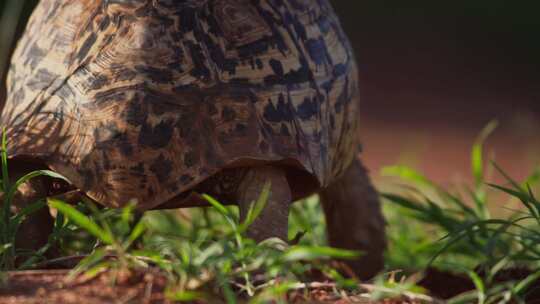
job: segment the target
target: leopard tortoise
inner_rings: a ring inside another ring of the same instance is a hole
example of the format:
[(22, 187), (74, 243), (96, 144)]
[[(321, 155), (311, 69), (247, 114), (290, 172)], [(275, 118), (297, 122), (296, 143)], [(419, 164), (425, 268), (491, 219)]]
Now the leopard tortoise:
[[(35, 168), (47, 168), (66, 176), (72, 184), (59, 187), (43, 177), (19, 188), (19, 206), (35, 198), (75, 189), (97, 203), (117, 208), (134, 200), (140, 210), (205, 206), (201, 193), (207, 193), (228, 204), (238, 204), (242, 217), (268, 181), (271, 185), (270, 199), (261, 215), (247, 232), (257, 241), (272, 237), (287, 238), (287, 218), (291, 202), (319, 192), (327, 222), (329, 243), (336, 247), (362, 250), (367, 254), (350, 264), (360, 277), (370, 277), (380, 269), (385, 246), (384, 223), (377, 196), (358, 157), (358, 84), (357, 69), (350, 45), (328, 0), (42, 0), (37, 6), (13, 55), (7, 83), (8, 94), (0, 121), (7, 131), (11, 174), (15, 178)], [(36, 243), (52, 223), (47, 211), (36, 215), (21, 229)]]

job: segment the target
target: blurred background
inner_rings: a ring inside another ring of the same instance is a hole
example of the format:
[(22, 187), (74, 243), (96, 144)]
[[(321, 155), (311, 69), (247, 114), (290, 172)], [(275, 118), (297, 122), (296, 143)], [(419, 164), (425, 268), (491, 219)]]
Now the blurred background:
[[(333, 4), (356, 51), (361, 73), (362, 111), (361, 120), (365, 162), (377, 180), (380, 168), (387, 165), (406, 164), (425, 172), (429, 177), (446, 184), (469, 180), (469, 160), (470, 148), (480, 130), (492, 119), (499, 120), (499, 126), (487, 143), (491, 156), (516, 179), (525, 178), (540, 161), (540, 47), (540, 19), (535, 1), (483, 0), (472, 1), (334, 0)], [(12, 1), (0, 0), (0, 13), (3, 17), (0, 26), (0, 67), (7, 62), (13, 42), (21, 32), (28, 17), (37, 1)], [(3, 101), (3, 80), (0, 101)]]
[(363, 100), (362, 131), (367, 165), (375, 174), (381, 166), (395, 163), (411, 165), (440, 182), (448, 183), (469, 177), (470, 148), (480, 130), (492, 119), (498, 119), (500, 124), (488, 141), (488, 149), (498, 163), (516, 178), (524, 178), (540, 160), (540, 51), (540, 20), (536, 13), (539, 4), (534, 1), (477, 0), (473, 1), (435, 1), (359, 0), (353, 1), (334, 1), (334, 5), (355, 48), (361, 72), (361, 88)]

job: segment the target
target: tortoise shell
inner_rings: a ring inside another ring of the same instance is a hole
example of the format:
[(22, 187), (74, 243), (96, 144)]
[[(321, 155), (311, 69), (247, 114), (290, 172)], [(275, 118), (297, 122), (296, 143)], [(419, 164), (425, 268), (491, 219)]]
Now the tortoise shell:
[[(141, 209), (151, 209), (170, 202), (227, 168), (274, 163), (306, 173), (322, 188), (342, 174), (357, 153), (358, 86), (357, 71), (350, 45), (330, 4), (323, 0), (42, 0), (35, 10), (13, 56), (7, 82), (8, 96), (0, 121), (7, 129), (11, 157), (29, 157), (41, 160), (52, 169), (62, 174), (94, 200), (114, 208), (136, 198)], [(301, 179), (290, 182), (302, 183)]]

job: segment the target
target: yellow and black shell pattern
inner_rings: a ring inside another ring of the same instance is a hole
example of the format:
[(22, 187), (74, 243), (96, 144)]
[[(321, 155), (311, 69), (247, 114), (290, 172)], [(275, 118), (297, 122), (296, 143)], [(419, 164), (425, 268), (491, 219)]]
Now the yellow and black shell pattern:
[(340, 175), (351, 162), (357, 151), (358, 89), (357, 69), (349, 43), (330, 4), (323, 0), (42, 0), (35, 10), (13, 56), (7, 82), (8, 96), (0, 120), (7, 129), (11, 157), (24, 156), (40, 159), (54, 170), (64, 175), (89, 196), (102, 204), (118, 208), (134, 198), (142, 209), (154, 208), (171, 200), (228, 167), (243, 163), (289, 161), (311, 175), (323, 187)]

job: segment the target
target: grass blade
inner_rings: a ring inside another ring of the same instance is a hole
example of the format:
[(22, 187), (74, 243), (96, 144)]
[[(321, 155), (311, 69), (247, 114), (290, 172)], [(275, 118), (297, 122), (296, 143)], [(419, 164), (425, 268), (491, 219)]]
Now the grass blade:
[(107, 256), (106, 251), (102, 249), (97, 249), (91, 254), (86, 257), (80, 261), (78, 265), (71, 271), (70, 272), (67, 279), (70, 280), (99, 263)]
[(127, 240), (124, 246), (124, 248), (128, 248), (132, 243), (140, 237), (142, 236), (146, 229), (146, 226), (143, 221), (139, 221), (135, 226), (129, 235)]
[(26, 217), (36, 212), (47, 205), (45, 198), (27, 206), (20, 211), (15, 215), (13, 216), (12, 221), (15, 222), (19, 222), (23, 220)]
[(512, 293), (516, 295), (520, 295), (523, 293), (527, 291), (528, 287), (529, 287), (534, 283), (540, 280), (540, 271), (536, 271), (536, 272), (528, 276), (524, 279), (517, 283), (513, 289), (512, 288)]
[(2, 131), (2, 136), (1, 149), (0, 154), (1, 152), (2, 177), (2, 192), (6, 192), (9, 188), (9, 176), (8, 172), (7, 151), (7, 142), (6, 131), (5, 126)]
[(65, 215), (69, 219), (82, 228), (105, 243), (109, 245), (114, 242), (114, 238), (103, 229), (96, 223), (75, 208), (65, 203), (55, 199), (51, 199), (49, 202), (49, 205)]
[(351, 259), (358, 258), (361, 254), (360, 252), (329, 247), (321, 246), (294, 246), (289, 249), (284, 253), (283, 258), (286, 261), (312, 260), (315, 259), (328, 258)]
[(209, 202), (221, 215), (225, 217), (231, 218), (233, 217), (229, 210), (223, 205), (217, 201), (217, 200), (210, 196), (206, 194), (202, 194), (203, 198)]
[(234, 214), (233, 214), (222, 204), (212, 197), (206, 194), (202, 194), (203, 198), (207, 200), (227, 221), (232, 228), (236, 231), (238, 228), (238, 220)]
[(426, 177), (417, 171), (407, 166), (386, 166), (381, 171), (381, 175), (386, 176), (391, 176), (398, 177), (406, 181), (408, 181), (420, 186), (431, 188), (436, 188), (436, 186)]
[(251, 204), (246, 217), (240, 229), (242, 231), (248, 228), (253, 222), (260, 214), (265, 207), (268, 201), (270, 195), (271, 183), (267, 182), (264, 186), (262, 191), (257, 201)]
[(475, 286), (477, 293), (478, 304), (482, 304), (485, 303), (486, 297), (485, 290), (485, 286), (483, 281), (480, 277), (479, 275), (472, 271), (468, 271), (468, 275), (472, 281)]
[(498, 121), (494, 120), (488, 123), (483, 129), (477, 138), (473, 146), (471, 153), (471, 165), (473, 174), (475, 181), (476, 186), (479, 187), (481, 186), (484, 180), (484, 172), (483, 163), (484, 165), (483, 156), (483, 146), (485, 141), (490, 134), (495, 130), (498, 125)]

